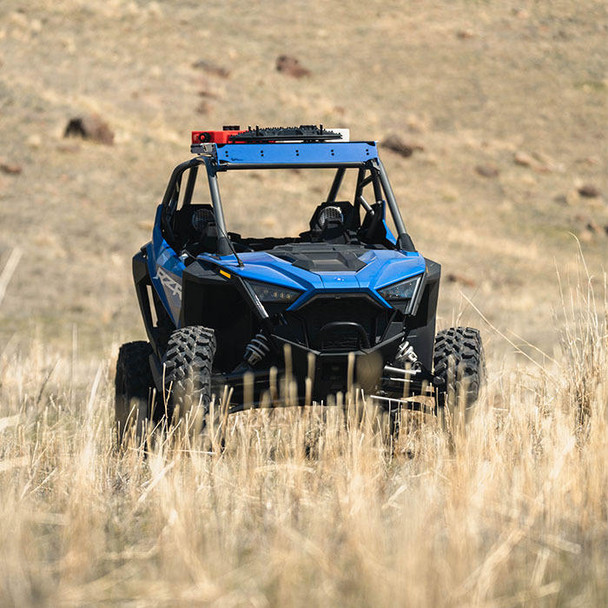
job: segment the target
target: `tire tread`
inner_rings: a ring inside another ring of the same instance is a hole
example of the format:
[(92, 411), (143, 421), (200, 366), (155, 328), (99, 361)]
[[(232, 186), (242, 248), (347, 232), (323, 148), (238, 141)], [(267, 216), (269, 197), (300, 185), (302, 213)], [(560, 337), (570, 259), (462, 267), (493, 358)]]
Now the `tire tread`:
[[(128, 426), (136, 421), (133, 415), (134, 400), (137, 407), (137, 415), (145, 414), (146, 419), (149, 418), (151, 408), (150, 403), (154, 382), (149, 362), (149, 358), (152, 353), (152, 346), (146, 341), (134, 341), (122, 345), (119, 350), (116, 367), (115, 384), (115, 423), (118, 441), (121, 446)], [(137, 421), (138, 429), (144, 421)]]
[(194, 406), (202, 405), (205, 414), (208, 410), (211, 399), (211, 380), (212, 368), (216, 347), (216, 338), (213, 330), (202, 326), (190, 326), (173, 331), (170, 337), (167, 349), (162, 361), (164, 368), (167, 418), (171, 420), (177, 407), (182, 414), (188, 411)]
[(444, 407), (451, 395), (465, 399), (465, 408), (471, 407), (477, 400), (485, 378), (485, 360), (481, 336), (479, 330), (469, 327), (453, 327), (437, 333), (435, 341), (434, 356), (434, 375), (440, 381), (436, 391), (438, 407)]

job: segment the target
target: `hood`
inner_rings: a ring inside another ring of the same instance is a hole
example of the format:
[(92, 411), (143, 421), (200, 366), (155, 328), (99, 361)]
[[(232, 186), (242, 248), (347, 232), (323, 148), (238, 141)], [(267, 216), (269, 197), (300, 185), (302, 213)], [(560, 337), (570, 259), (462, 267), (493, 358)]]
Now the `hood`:
[(377, 290), (405, 279), (424, 273), (426, 266), (425, 260), (419, 253), (380, 249), (368, 249), (362, 246), (348, 245), (334, 245), (323, 243), (299, 243), (276, 247), (268, 251), (240, 253), (239, 257), (244, 265), (239, 267), (233, 256), (222, 262), (222, 266), (245, 279), (275, 284), (288, 288), (303, 291), (307, 297), (299, 300), (292, 306), (296, 308), (309, 298), (321, 292), (365, 292), (378, 300)]

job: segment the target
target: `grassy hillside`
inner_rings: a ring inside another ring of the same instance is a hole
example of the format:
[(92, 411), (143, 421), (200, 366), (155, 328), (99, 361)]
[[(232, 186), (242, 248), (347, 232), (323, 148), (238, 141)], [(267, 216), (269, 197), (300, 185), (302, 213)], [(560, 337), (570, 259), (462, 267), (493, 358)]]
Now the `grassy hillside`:
[(149, 456), (132, 447), (119, 456), (114, 450), (111, 428), (112, 372), (105, 361), (60, 357), (39, 346), (25, 355), (0, 358), (0, 605), (5, 606), (233, 606), (434, 606), (604, 606), (608, 600), (606, 504), (608, 500), (607, 365), (606, 320), (583, 302), (584, 316), (571, 318), (563, 356), (534, 373), (511, 367), (494, 372), (465, 435), (457, 425), (444, 433), (433, 419), (411, 414), (395, 444), (371, 414), (358, 421), (359, 399), (339, 407), (238, 414), (230, 418), (222, 451), (220, 436), (207, 446), (185, 434), (151, 438)]
[[(92, 348), (107, 347), (114, 338), (142, 335), (130, 282), (130, 258), (149, 237), (153, 214), (173, 166), (189, 157), (189, 130), (227, 124), (323, 124), (350, 128), (353, 137), (382, 140), (391, 132), (424, 149), (406, 160), (386, 150), (383, 156), (415, 244), (458, 280), (444, 285), (441, 314), (446, 324), (460, 312), (468, 322), (480, 322), (460, 295), (463, 291), (493, 322), (547, 348), (553, 339), (547, 332), (557, 294), (555, 267), (568, 267), (578, 248), (570, 232), (582, 237), (588, 263), (598, 274), (608, 246), (606, 125), (608, 121), (606, 44), (607, 8), (602, 2), (519, 3), (428, 2), (423, 5), (394, 2), (319, 2), (265, 3), (236, 2), (221, 4), (142, 2), (23, 2), (6, 0), (0, 8), (0, 137), (4, 162), (22, 167), (20, 175), (0, 174), (0, 246), (5, 254), (17, 245), (26, 252), (6, 299), (1, 330), (3, 338), (37, 327), (46, 339), (70, 343), (74, 323)], [(62, 137), (69, 118), (97, 112), (116, 134), (113, 147)], [(273, 202), (252, 200), (243, 217), (282, 225), (290, 217), (278, 191)], [(275, 71), (275, 60), (282, 54), (294, 55), (312, 73), (300, 80)], [(577, 189), (589, 184), (601, 192), (596, 198), (582, 198)], [(319, 193), (302, 192), (312, 211)], [(220, 77), (209, 66), (225, 70)]]

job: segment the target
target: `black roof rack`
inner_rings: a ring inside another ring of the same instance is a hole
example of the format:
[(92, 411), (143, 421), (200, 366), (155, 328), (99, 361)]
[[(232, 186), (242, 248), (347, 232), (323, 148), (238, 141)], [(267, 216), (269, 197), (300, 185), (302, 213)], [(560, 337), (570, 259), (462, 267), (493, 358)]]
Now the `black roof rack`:
[(297, 141), (318, 142), (333, 140), (342, 139), (342, 134), (333, 131), (325, 130), (321, 124), (318, 128), (316, 125), (302, 125), (298, 127), (267, 127), (261, 128), (257, 126), (254, 128), (250, 127), (245, 132), (232, 135), (228, 138), (232, 142), (267, 142), (288, 141), (299, 140)]

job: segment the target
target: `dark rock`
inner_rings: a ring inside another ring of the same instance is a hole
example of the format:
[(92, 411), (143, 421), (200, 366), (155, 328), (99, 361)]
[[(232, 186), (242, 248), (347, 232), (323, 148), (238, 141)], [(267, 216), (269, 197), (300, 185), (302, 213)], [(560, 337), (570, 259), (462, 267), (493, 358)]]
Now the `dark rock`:
[(599, 197), (601, 193), (599, 189), (593, 185), (589, 184), (586, 184), (578, 188), (578, 193), (582, 196), (588, 198), (595, 198)]
[(206, 60), (201, 59), (193, 64), (192, 67), (196, 69), (200, 69), (211, 75), (216, 76), (220, 78), (227, 79), (230, 75), (230, 71), (223, 67)]
[(208, 114), (212, 111), (213, 107), (213, 106), (206, 101), (202, 100), (199, 104), (196, 109), (196, 113), (206, 115)]
[(424, 148), (420, 145), (405, 141), (395, 134), (390, 134), (381, 142), (381, 146), (398, 154), (406, 158), (412, 156), (415, 151), (424, 151)]
[(594, 221), (595, 220), (590, 220), (587, 224), (585, 229), (597, 235), (602, 235), (605, 233), (605, 229)]
[(520, 8), (513, 8), (511, 11), (512, 15), (520, 19), (528, 19), (529, 17), (529, 13), (526, 9)]
[(521, 150), (514, 153), (514, 161), (517, 165), (529, 168), (538, 173), (550, 173), (556, 170), (559, 170), (559, 166), (554, 163), (550, 158), (543, 154), (537, 152), (530, 154)]
[(201, 87), (198, 92), (198, 96), (209, 99), (215, 99), (218, 97), (217, 93), (212, 90), (207, 84), (208, 83), (203, 83)]
[(465, 40), (473, 38), (476, 34), (470, 29), (467, 29), (463, 30), (459, 30), (456, 35), (457, 35), (457, 38), (461, 40)]
[(475, 168), (476, 173), (482, 177), (491, 178), (497, 177), (499, 174), (499, 169), (493, 164), (484, 164), (478, 165)]
[(112, 145), (114, 142), (114, 134), (107, 123), (96, 114), (86, 115), (87, 116), (73, 118), (69, 121), (64, 133), (64, 137), (80, 137), (84, 139), (94, 141), (106, 145)]
[(0, 159), (0, 171), (6, 174), (11, 175), (18, 175), (22, 173), (22, 166), (18, 164), (7, 161), (3, 159)]
[(276, 61), (276, 70), (284, 74), (296, 78), (306, 77), (311, 75), (311, 71), (301, 65), (298, 59), (292, 56), (280, 55)]
[(521, 151), (517, 151), (514, 155), (514, 160), (515, 164), (522, 166), (529, 167), (535, 166), (536, 162), (533, 157), (529, 154), (525, 152)]

